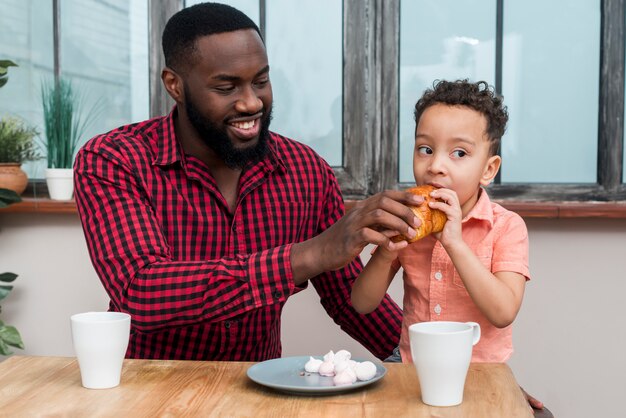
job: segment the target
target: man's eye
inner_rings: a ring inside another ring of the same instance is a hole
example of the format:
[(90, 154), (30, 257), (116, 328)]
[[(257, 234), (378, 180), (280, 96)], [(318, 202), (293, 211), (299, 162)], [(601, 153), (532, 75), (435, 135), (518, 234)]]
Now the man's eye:
[(429, 155), (433, 153), (432, 149), (426, 146), (419, 146), (417, 149), (418, 154)]
[(454, 150), (452, 154), (454, 157), (461, 158), (463, 157), (468, 154), (465, 151), (461, 150)]
[(265, 79), (261, 79), (255, 82), (255, 85), (259, 87), (263, 87), (267, 85), (269, 83), (269, 79), (267, 78), (263, 78)]
[(215, 87), (215, 90), (221, 93), (228, 93), (232, 92), (235, 88), (235, 87), (231, 85), (226, 85), (228, 86), (219, 86)]

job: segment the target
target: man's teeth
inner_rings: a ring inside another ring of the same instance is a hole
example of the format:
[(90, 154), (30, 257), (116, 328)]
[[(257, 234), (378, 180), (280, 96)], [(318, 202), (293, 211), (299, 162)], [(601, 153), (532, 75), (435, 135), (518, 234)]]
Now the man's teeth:
[(246, 122), (236, 122), (232, 123), (233, 126), (239, 129), (250, 129), (254, 127), (255, 122), (253, 121), (248, 121)]

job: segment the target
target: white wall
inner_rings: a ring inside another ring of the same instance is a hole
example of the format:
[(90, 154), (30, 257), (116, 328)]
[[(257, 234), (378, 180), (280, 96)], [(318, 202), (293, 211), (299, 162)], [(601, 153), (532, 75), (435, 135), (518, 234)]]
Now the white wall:
[[(528, 284), (524, 303), (516, 324), (514, 335), (516, 352), (510, 364), (520, 384), (531, 393), (546, 403), (556, 416), (583, 418), (594, 416), (624, 416), (622, 397), (626, 390), (626, 325), (626, 305), (623, 300), (626, 293), (626, 220), (532, 220), (527, 220), (530, 233), (532, 281)], [(27, 348), (18, 354), (73, 356), (68, 317), (75, 312), (107, 309), (107, 299), (91, 266), (78, 220), (72, 215), (15, 214), (0, 213), (0, 271), (12, 271), (19, 274), (14, 291), (2, 303), (2, 320), (19, 328)], [(284, 355), (322, 354), (329, 350), (348, 349), (356, 356), (371, 357), (365, 350), (340, 331), (326, 315), (318, 303), (316, 294), (312, 288), (291, 298), (285, 308), (283, 319)], [(402, 297), (401, 280), (394, 280), (390, 293), (399, 302)]]

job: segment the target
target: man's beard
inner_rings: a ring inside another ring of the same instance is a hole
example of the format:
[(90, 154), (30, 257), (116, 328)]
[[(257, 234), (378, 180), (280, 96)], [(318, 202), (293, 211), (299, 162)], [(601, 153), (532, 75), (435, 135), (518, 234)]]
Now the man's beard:
[[(269, 127), (272, 116), (272, 108), (260, 118), (261, 127), (257, 144), (249, 148), (239, 149), (234, 146), (225, 129), (220, 129), (217, 125), (207, 118), (202, 115), (191, 99), (187, 86), (184, 86), (185, 108), (189, 120), (200, 136), (204, 143), (212, 149), (225, 164), (228, 167), (232, 169), (242, 169), (247, 163), (260, 161), (268, 152)], [(249, 116), (244, 113), (237, 116)]]

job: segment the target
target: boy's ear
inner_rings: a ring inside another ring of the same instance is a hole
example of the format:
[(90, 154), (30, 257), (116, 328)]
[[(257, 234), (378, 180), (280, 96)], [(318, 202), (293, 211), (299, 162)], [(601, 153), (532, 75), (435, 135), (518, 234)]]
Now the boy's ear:
[(481, 177), (480, 183), (482, 186), (486, 186), (490, 184), (493, 180), (498, 172), (501, 165), (501, 158), (499, 155), (495, 155), (488, 158), (483, 173)]

